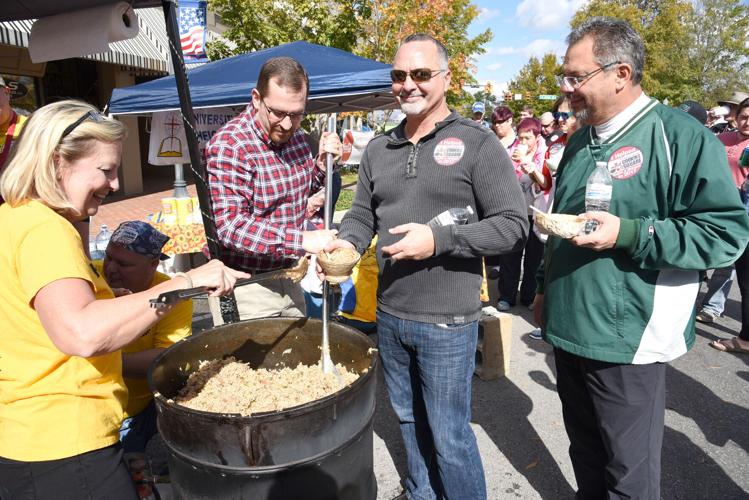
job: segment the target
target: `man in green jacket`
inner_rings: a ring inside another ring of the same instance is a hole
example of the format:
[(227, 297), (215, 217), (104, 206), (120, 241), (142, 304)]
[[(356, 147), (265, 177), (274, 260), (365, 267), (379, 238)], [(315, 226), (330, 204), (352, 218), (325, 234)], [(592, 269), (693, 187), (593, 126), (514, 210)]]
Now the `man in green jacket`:
[(583, 216), (598, 221), (597, 230), (567, 240), (549, 237), (535, 302), (536, 319), (543, 327), (545, 340), (554, 346), (558, 387), (580, 499), (623, 498), (660, 499), (660, 461), (665, 409), (665, 363), (687, 352), (694, 342), (694, 304), (700, 287), (699, 270), (729, 266), (741, 253), (749, 239), (749, 221), (730, 176), (724, 148), (708, 130), (682, 111), (665, 106), (646, 96), (640, 86), (645, 58), (643, 40), (625, 21), (594, 17), (570, 33), (559, 88), (570, 97), (575, 116), (585, 125), (570, 137), (558, 170), (554, 212), (574, 214), (585, 212), (586, 181), (598, 162), (606, 162), (614, 183), (609, 212), (589, 212)]

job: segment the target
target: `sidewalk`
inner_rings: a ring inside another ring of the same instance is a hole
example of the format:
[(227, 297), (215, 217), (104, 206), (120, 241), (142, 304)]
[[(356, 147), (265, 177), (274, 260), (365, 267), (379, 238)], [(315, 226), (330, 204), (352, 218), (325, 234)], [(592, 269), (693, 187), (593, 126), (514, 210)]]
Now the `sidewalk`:
[[(112, 232), (120, 223), (129, 220), (146, 220), (147, 216), (161, 210), (161, 199), (167, 197), (173, 196), (173, 189), (172, 189), (125, 199), (115, 199), (115, 201), (105, 202), (99, 209), (97, 214), (92, 218), (90, 228), (90, 236), (93, 237), (98, 233), (101, 225), (105, 223)], [(190, 196), (197, 196), (195, 185), (193, 184), (187, 187)]]

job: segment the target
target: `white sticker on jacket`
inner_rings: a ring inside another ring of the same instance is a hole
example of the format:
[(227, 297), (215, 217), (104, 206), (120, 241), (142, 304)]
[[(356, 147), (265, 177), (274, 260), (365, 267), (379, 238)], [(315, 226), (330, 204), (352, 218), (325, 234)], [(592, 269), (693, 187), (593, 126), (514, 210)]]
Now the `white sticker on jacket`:
[(637, 174), (644, 164), (644, 156), (642, 152), (639, 148), (632, 146), (624, 146), (615, 151), (610, 157), (608, 161), (608, 168), (612, 177), (621, 180), (627, 179)]
[(450, 166), (456, 164), (462, 157), (465, 151), (465, 145), (462, 140), (454, 137), (446, 138), (440, 141), (435, 148), (433, 155), (435, 162), (443, 166)]

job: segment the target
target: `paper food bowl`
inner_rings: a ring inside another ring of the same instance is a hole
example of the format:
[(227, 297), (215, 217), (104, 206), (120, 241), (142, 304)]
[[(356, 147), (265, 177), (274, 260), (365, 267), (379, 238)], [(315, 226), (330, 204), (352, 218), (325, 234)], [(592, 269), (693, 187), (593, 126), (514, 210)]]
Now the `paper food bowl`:
[(331, 283), (337, 284), (347, 280), (353, 268), (361, 257), (359, 253), (352, 249), (348, 248), (338, 248), (331, 252), (322, 251), (317, 255), (317, 259), (326, 276), (326, 280)]
[(586, 220), (578, 216), (569, 214), (535, 213), (535, 223), (543, 233), (560, 237), (564, 239), (569, 239), (574, 237), (581, 233), (585, 225)]

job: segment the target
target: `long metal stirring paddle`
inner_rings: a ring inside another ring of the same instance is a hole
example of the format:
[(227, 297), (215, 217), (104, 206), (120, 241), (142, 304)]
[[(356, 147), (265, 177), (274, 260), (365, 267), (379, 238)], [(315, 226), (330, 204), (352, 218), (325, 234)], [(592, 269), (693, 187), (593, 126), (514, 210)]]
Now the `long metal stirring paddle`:
[[(326, 279), (323, 283), (322, 312), (322, 332), (321, 361), (323, 373), (333, 373), (336, 377), (342, 384), (342, 379), (338, 370), (330, 357), (329, 328), (329, 297), (330, 287), (329, 283)], [(326, 160), (325, 191), (324, 218), (324, 228), (328, 231), (331, 227), (333, 213), (332, 200), (333, 160), (333, 155), (328, 152)], [(336, 115), (332, 113), (328, 117), (327, 132), (336, 133)]]

